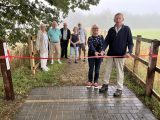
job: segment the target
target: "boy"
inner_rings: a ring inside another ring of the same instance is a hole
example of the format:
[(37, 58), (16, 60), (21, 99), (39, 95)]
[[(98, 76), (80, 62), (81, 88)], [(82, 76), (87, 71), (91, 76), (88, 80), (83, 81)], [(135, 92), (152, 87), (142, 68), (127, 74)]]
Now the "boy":
[[(123, 88), (124, 74), (124, 69), (123, 71), (125, 57), (130, 57), (131, 53), (132, 55), (133, 43), (132, 36), (130, 28), (127, 26), (126, 26), (123, 24), (124, 18), (122, 13), (117, 13), (114, 18), (115, 26), (109, 29), (108, 34), (105, 39), (105, 41), (103, 47), (103, 52), (102, 50), (101, 54), (104, 54), (104, 52), (108, 46), (109, 44), (109, 49), (107, 55), (110, 56), (121, 56), (118, 58), (109, 58), (107, 59), (106, 72), (104, 79), (104, 83), (99, 91), (101, 93), (107, 92), (108, 90), (108, 86), (113, 63), (115, 63), (117, 72), (117, 88), (114, 94), (115, 97), (117, 97), (121, 96)], [(127, 46), (128, 48), (128, 52), (126, 52), (127, 50)]]

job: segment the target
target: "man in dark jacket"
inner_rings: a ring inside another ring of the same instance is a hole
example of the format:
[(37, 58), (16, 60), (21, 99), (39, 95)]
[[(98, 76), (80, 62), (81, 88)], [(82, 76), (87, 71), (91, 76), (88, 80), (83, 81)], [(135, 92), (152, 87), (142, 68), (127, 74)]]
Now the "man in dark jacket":
[[(115, 64), (117, 72), (117, 88), (114, 94), (115, 97), (120, 96), (121, 96), (123, 88), (124, 72), (123, 70), (125, 57), (130, 57), (130, 56), (132, 53), (133, 45), (132, 34), (130, 28), (127, 26), (126, 26), (123, 24), (124, 18), (122, 13), (117, 13), (114, 18), (115, 26), (109, 29), (108, 34), (105, 39), (104, 45), (103, 46), (103, 50), (102, 54), (104, 54), (104, 52), (109, 45), (109, 49), (107, 55), (109, 56), (113, 56), (113, 57), (114, 58), (109, 58), (107, 59), (106, 72), (104, 79), (104, 83), (99, 91), (100, 93), (104, 93), (104, 92), (108, 91), (108, 87), (110, 76), (112, 69), (112, 65)], [(115, 59), (114, 55), (115, 56), (117, 56)], [(128, 47), (128, 51), (127, 53), (127, 49)]]
[(63, 26), (64, 27), (60, 29), (61, 31), (62, 36), (61, 41), (61, 57), (62, 59), (65, 55), (65, 58), (68, 58), (67, 54), (67, 50), (69, 41), (71, 34), (70, 30), (67, 28), (67, 23), (64, 23)]

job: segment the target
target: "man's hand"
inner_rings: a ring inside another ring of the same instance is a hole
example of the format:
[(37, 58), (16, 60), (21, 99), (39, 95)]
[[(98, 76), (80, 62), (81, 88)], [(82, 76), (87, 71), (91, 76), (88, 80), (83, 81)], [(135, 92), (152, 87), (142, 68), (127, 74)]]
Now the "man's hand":
[(132, 56), (128, 53), (127, 52), (124, 56), (124, 57), (128, 58)]

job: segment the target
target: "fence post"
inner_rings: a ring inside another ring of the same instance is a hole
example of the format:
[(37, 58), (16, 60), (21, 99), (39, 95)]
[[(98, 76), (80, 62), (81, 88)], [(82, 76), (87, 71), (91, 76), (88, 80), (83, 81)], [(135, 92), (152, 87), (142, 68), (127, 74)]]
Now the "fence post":
[[(7, 58), (3, 57), (5, 58), (0, 58), (0, 65), (3, 79), (5, 94), (6, 101), (7, 100), (14, 100), (15, 98), (13, 87), (12, 79), (11, 74), (10, 68), (9, 59), (8, 57)], [(9, 56), (8, 55), (7, 50), (6, 42), (0, 39), (0, 56)]]
[(138, 66), (139, 62), (136, 57), (137, 57), (140, 55), (141, 40), (140, 40), (142, 36), (141, 35), (137, 35), (136, 45), (135, 52), (135, 56), (136, 56), (134, 59), (134, 63), (133, 72), (136, 72), (134, 73), (138, 72)]
[[(29, 49), (30, 57), (34, 57), (34, 53), (35, 55), (34, 50), (33, 39), (32, 35), (31, 38), (30, 36), (28, 41), (29, 47)], [(33, 58), (31, 59), (30, 60), (31, 70), (34, 75), (35, 75), (35, 59)]]
[(157, 61), (157, 57), (153, 57), (153, 55), (158, 55), (158, 50), (160, 43), (158, 40), (153, 40), (151, 44), (150, 50), (149, 61), (148, 67), (147, 71), (146, 84), (145, 92), (147, 96), (151, 97), (152, 93), (153, 86), (155, 74), (155, 72)]

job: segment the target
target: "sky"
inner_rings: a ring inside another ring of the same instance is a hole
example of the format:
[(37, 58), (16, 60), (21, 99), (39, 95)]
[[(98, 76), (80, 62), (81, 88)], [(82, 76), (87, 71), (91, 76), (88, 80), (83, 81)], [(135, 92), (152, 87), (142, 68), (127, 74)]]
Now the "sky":
[(100, 3), (96, 6), (91, 6), (91, 7), (90, 11), (86, 11), (78, 10), (78, 12), (81, 12), (85, 14), (93, 13), (94, 14), (98, 14), (104, 11), (105, 10), (110, 10), (110, 11), (115, 13), (118, 12), (127, 12), (133, 14), (151, 14), (155, 13), (160, 14), (160, 0), (100, 0)]

